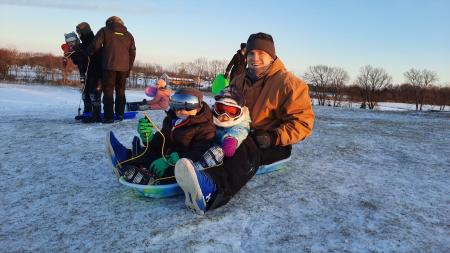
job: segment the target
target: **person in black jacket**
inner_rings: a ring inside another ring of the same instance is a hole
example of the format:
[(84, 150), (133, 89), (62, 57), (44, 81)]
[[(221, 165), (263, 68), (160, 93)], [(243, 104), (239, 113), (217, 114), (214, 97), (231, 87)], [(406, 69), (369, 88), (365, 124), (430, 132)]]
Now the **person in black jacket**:
[[(92, 116), (82, 118), (82, 122), (85, 123), (100, 122), (101, 120), (100, 116), (101, 110), (101, 83), (100, 81), (102, 69), (101, 66), (101, 50), (96, 52), (96, 53), (89, 57), (87, 57), (79, 53), (75, 54), (81, 56), (80, 62), (84, 69), (80, 70), (80, 74), (83, 70), (83, 76), (85, 76), (85, 80), (86, 84), (82, 96), (84, 103), (85, 108), (85, 112), (92, 112)], [(89, 24), (87, 22), (83, 22), (78, 24), (76, 28), (77, 33), (81, 41), (80, 49), (85, 51), (88, 47), (94, 40), (94, 35), (91, 29)]]
[[(245, 53), (246, 43), (241, 43), (240, 48), (233, 57), (229, 64), (228, 65), (225, 71), (225, 78), (231, 77), (230, 78), (230, 82), (235, 77), (240, 74), (244, 72), (246, 67), (246, 58)], [(230, 71), (231, 69), (231, 73), (230, 75)]]
[[(88, 48), (87, 52), (90, 56), (103, 47), (102, 58), (102, 80), (104, 112), (104, 123), (114, 123), (114, 110), (116, 115), (116, 119), (120, 121), (123, 120), (126, 102), (125, 92), (126, 78), (128, 77), (133, 66), (136, 54), (136, 50), (134, 38), (124, 25), (124, 23), (119, 17), (113, 16), (106, 20), (106, 26), (100, 29), (95, 36), (94, 40)], [(113, 96), (114, 90), (116, 94), (115, 102)]]
[[(125, 163), (115, 167), (115, 172), (117, 176), (124, 176), (125, 180), (138, 184), (152, 184), (156, 178), (161, 183), (170, 183), (175, 182), (174, 175), (174, 166), (179, 158), (188, 158), (194, 161), (200, 160), (207, 150), (212, 147), (215, 139), (216, 129), (213, 120), (212, 112), (208, 105), (203, 100), (203, 94), (198, 90), (191, 88), (180, 88), (171, 96), (170, 107), (166, 117), (164, 118), (161, 133), (157, 132), (153, 133), (155, 128), (147, 118), (139, 119), (138, 130), (142, 141), (147, 148), (141, 147), (139, 138), (135, 136), (132, 149), (125, 148), (114, 136), (111, 131), (107, 137), (110, 144), (110, 150), (119, 161)], [(218, 154), (223, 157), (223, 151), (220, 150), (221, 154)], [(169, 178), (164, 180), (161, 178)]]

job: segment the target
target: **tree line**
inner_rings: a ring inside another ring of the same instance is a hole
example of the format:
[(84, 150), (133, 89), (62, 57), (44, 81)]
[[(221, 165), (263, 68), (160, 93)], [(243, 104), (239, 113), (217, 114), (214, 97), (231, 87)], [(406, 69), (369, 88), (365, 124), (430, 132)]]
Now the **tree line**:
[[(404, 72), (404, 83), (395, 85), (392, 82), (392, 77), (382, 68), (369, 65), (362, 67), (353, 82), (349, 82), (351, 77), (343, 68), (324, 65), (317, 65), (309, 67), (302, 77), (310, 86), (311, 96), (317, 100), (318, 105), (343, 106), (344, 102), (349, 105), (354, 102), (359, 104), (361, 108), (374, 109), (378, 102), (398, 102), (415, 104), (417, 110), (422, 110), (423, 105), (427, 104), (439, 106), (440, 110), (444, 110), (446, 106), (450, 106), (450, 86), (438, 86), (439, 76), (431, 70), (412, 68)], [(78, 75), (76, 66), (69, 60), (64, 68), (61, 56), (56, 56), (52, 54), (23, 52), (12, 49), (0, 48), (0, 80), (19, 81), (18, 68), (26, 66), (24, 80), (29, 81), (51, 83), (58, 85), (79, 85)], [(203, 57), (190, 62), (179, 63), (166, 67), (156, 64), (145, 64), (138, 62), (134, 65), (128, 83), (129, 87), (136, 87), (139, 78), (148, 79), (158, 77), (165, 73), (172, 77), (211, 80), (219, 73), (223, 73), (228, 62), (224, 60), (209, 60)], [(27, 77), (27, 71), (33, 73)]]
[(363, 66), (352, 83), (349, 82), (350, 79), (348, 74), (343, 68), (323, 65), (309, 66), (303, 77), (310, 87), (312, 97), (316, 98), (319, 105), (340, 106), (345, 102), (348, 104), (354, 102), (359, 102), (361, 108), (374, 109), (378, 102), (393, 102), (410, 103), (415, 104), (416, 110), (422, 110), (423, 104), (428, 104), (438, 106), (440, 110), (444, 110), (446, 106), (450, 106), (450, 87), (437, 85), (439, 78), (436, 72), (425, 69), (418, 69), (412, 68), (404, 73), (404, 83), (396, 85), (392, 84), (392, 77), (382, 68), (369, 65)]
[[(12, 49), (0, 48), (0, 80), (17, 81), (21, 80), (42, 83), (50, 83), (58, 85), (79, 85), (79, 76), (77, 67), (68, 59), (67, 64), (63, 67), (63, 56), (56, 56), (52, 54), (44, 53), (22, 52)], [(209, 60), (203, 57), (190, 62), (185, 62), (174, 64), (168, 67), (164, 67), (157, 64), (144, 64), (139, 62), (135, 62), (128, 81), (128, 87), (136, 87), (139, 79), (144, 79), (144, 82), (157, 78), (165, 73), (171, 77), (178, 78), (188, 78), (198, 80), (211, 80), (219, 73), (223, 73), (228, 63), (226, 60)]]

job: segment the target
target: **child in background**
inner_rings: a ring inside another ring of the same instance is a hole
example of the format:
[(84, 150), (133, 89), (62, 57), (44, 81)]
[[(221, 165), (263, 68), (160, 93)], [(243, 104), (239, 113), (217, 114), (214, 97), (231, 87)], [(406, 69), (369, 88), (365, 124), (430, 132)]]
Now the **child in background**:
[(154, 98), (149, 101), (144, 100), (147, 104), (141, 105), (138, 109), (142, 111), (147, 110), (166, 110), (169, 106), (169, 99), (172, 92), (171, 90), (166, 88), (166, 82), (162, 79), (158, 79), (156, 83), (156, 94)]
[[(125, 148), (115, 137), (111, 131), (108, 136), (109, 148), (120, 163), (125, 162), (115, 167), (116, 176), (124, 176), (126, 181), (137, 184), (152, 184), (154, 179), (160, 179), (158, 183), (170, 183), (175, 182), (174, 175), (174, 166), (181, 156), (196, 161), (213, 145), (215, 134), (215, 125), (213, 124), (212, 113), (208, 105), (203, 100), (203, 94), (198, 90), (191, 88), (179, 88), (170, 99), (170, 109), (163, 121), (161, 132), (154, 132), (154, 126), (145, 118), (139, 119), (138, 130), (142, 141), (147, 148), (145, 153), (141, 155), (145, 148), (140, 146), (139, 137), (134, 137), (132, 150)], [(130, 161), (124, 162), (133, 157)], [(161, 178), (169, 178), (168, 180)]]

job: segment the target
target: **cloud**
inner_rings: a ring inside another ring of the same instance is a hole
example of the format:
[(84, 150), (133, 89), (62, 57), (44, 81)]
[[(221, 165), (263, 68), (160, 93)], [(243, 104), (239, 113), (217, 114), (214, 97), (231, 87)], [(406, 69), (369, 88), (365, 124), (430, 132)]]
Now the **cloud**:
[(0, 0), (0, 5), (7, 5), (25, 7), (48, 8), (76, 11), (75, 10), (102, 12), (106, 12), (110, 13), (113, 12), (128, 13), (136, 15), (147, 15), (150, 13), (155, 11), (154, 5), (152, 1), (134, 1), (131, 3), (128, 1), (124, 1), (112, 0), (108, 1), (104, 0), (96, 1), (79, 0), (72, 2), (67, 2), (47, 0), (36, 1), (26, 0)]

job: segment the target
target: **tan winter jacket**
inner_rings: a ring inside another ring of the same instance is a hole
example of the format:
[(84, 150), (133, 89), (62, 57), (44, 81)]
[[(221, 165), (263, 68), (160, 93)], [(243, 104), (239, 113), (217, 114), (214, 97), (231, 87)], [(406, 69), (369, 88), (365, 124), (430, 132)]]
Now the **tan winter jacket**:
[(277, 58), (272, 65), (266, 76), (252, 83), (245, 73), (238, 76), (232, 81), (230, 85), (235, 85), (243, 94), (245, 98), (245, 105), (250, 109), (251, 125), (251, 130), (275, 130), (277, 134), (276, 145), (282, 146), (294, 144), (304, 139), (310, 135), (313, 129), (314, 117), (309, 95), (309, 89), (306, 83), (287, 71), (280, 59)]

